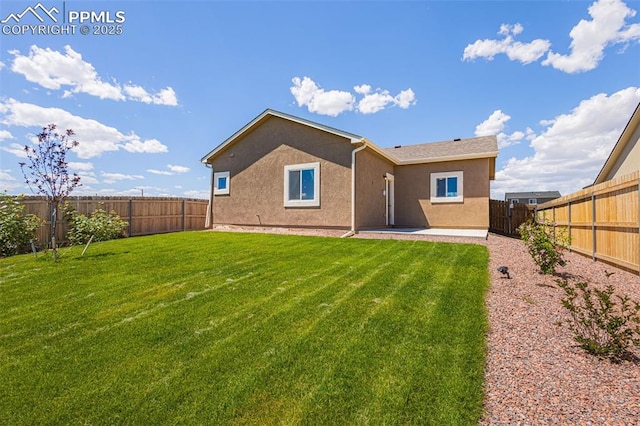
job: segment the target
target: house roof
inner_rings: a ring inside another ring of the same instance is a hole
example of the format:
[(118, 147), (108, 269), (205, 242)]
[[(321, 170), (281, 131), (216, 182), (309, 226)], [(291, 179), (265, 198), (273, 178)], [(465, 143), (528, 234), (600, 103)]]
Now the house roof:
[(385, 149), (385, 151), (397, 159), (399, 163), (404, 164), (420, 163), (464, 159), (496, 157), (498, 153), (497, 140), (497, 136), (484, 136), (478, 137), (439, 142), (418, 144)]
[(267, 109), (235, 133), (220, 144), (201, 159), (201, 162), (206, 163), (224, 149), (238, 140), (245, 134), (249, 132), (271, 117), (277, 117), (314, 128), (346, 138), (353, 144), (364, 143), (375, 152), (397, 165), (459, 160), (482, 158), (494, 158), (498, 156), (497, 136), (487, 136), (449, 141), (411, 145), (398, 148), (381, 148), (369, 140), (362, 136), (340, 130), (298, 117), (270, 109)]
[(505, 199), (521, 198), (525, 199), (534, 198), (557, 198), (561, 197), (560, 191), (536, 191), (534, 192), (509, 192), (505, 193)]
[(595, 180), (594, 185), (601, 183), (607, 180), (607, 177), (620, 158), (621, 155), (624, 151), (627, 145), (631, 140), (631, 136), (640, 124), (640, 103), (639, 103), (614, 147)]

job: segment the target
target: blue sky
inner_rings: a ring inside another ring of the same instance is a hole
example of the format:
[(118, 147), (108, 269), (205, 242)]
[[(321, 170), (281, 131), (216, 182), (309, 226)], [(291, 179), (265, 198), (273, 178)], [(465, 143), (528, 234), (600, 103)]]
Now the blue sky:
[[(493, 134), (498, 135), (500, 150), (491, 197), (502, 198), (509, 191), (558, 190), (565, 195), (593, 182), (640, 99), (640, 0), (556, 1), (270, 2), (140, 1), (1, 1), (0, 11), (0, 97), (0, 190), (29, 194), (19, 167), (24, 145), (32, 143), (40, 128), (49, 123), (75, 130), (79, 147), (67, 158), (83, 185), (73, 195), (124, 195), (208, 197), (210, 174), (199, 159), (268, 107), (366, 137), (381, 147), (431, 142)], [(35, 25), (43, 26), (45, 31), (64, 34), (44, 34)], [(89, 34), (80, 34), (84, 24)]]

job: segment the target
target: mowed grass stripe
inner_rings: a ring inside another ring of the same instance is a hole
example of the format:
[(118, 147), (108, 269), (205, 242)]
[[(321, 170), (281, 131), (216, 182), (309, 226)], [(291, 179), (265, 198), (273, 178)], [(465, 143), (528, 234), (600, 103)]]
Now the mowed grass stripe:
[[(28, 256), (0, 260), (0, 319), (0, 374), (8, 379), (0, 385), (0, 420), (18, 424), (49, 423), (243, 423), (247, 424), (302, 423), (475, 423), (481, 414), (482, 382), (475, 379), (483, 367), (486, 318), (483, 299), (488, 280), (486, 248), (476, 246), (393, 241), (347, 240), (252, 234), (182, 233), (93, 244), (84, 258), (76, 248), (67, 251), (58, 265)], [(31, 284), (36, 275), (49, 283), (45, 286)], [(454, 301), (458, 307), (448, 306), (444, 298)], [(36, 312), (24, 306), (39, 306)], [(464, 378), (469, 370), (473, 380)]]

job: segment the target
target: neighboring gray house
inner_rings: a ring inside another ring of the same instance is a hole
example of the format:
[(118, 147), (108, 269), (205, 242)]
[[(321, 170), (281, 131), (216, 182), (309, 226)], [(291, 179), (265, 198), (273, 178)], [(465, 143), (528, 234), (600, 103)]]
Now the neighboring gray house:
[(511, 192), (505, 194), (505, 201), (509, 202), (509, 204), (519, 204), (517, 203), (533, 206), (547, 202), (555, 199), (561, 197), (561, 194), (557, 191), (538, 191), (534, 192)]

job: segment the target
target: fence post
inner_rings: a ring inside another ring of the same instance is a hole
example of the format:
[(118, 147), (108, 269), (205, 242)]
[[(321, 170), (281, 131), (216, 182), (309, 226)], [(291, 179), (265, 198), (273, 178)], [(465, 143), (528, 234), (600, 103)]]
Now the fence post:
[(186, 215), (185, 206), (185, 200), (182, 200), (182, 231), (185, 231), (185, 213)]
[(567, 203), (568, 213), (568, 222), (567, 229), (569, 241), (569, 252), (571, 252), (571, 202), (570, 199)]
[(596, 204), (596, 197), (594, 193), (593, 192), (591, 197), (592, 207), (592, 260), (595, 261), (596, 259)]

